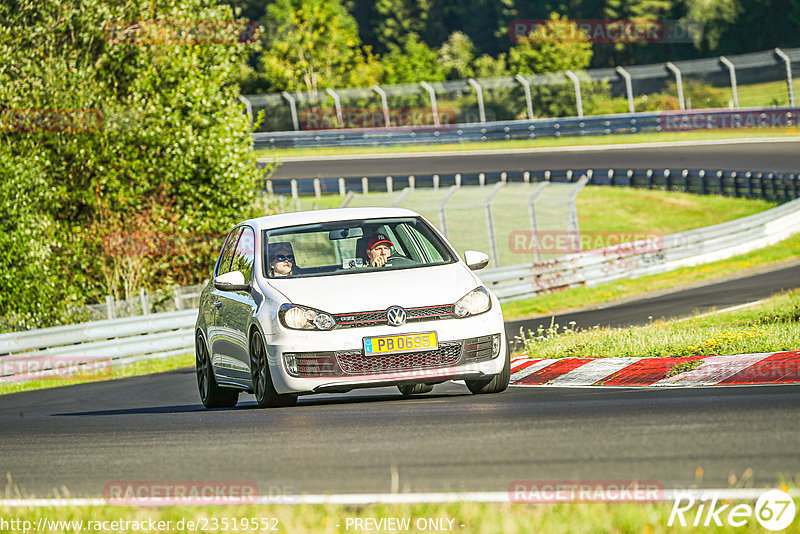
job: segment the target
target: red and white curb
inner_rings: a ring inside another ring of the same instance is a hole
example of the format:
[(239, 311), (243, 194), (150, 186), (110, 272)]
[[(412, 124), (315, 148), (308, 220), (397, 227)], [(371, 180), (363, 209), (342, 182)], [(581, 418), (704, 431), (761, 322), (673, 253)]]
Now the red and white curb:
[[(747, 354), (732, 356), (704, 356), (665, 358), (661, 357), (633, 358), (592, 358), (533, 359), (526, 357), (514, 357), (511, 362), (511, 386), (539, 386), (543, 385), (564, 386), (697, 386), (724, 385), (777, 384), (800, 383), (800, 350), (787, 352)], [(696, 360), (702, 361), (697, 368), (666, 378), (667, 374), (677, 365)]]

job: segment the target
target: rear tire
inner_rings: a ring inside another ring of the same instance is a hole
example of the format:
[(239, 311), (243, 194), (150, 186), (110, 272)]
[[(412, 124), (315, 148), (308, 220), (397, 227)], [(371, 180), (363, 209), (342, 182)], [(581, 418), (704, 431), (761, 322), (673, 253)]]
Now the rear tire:
[(230, 408), (236, 406), (239, 396), (239, 391), (235, 389), (220, 387), (217, 383), (213, 371), (207, 348), (203, 339), (202, 335), (198, 333), (195, 340), (196, 354), (196, 369), (198, 388), (201, 400), (205, 408)]
[(510, 351), (507, 350), (503, 370), (498, 374), (490, 378), (474, 380), (466, 380), (465, 383), (472, 394), (482, 394), (499, 393), (507, 389), (510, 381)]
[(405, 397), (411, 396), (412, 395), (428, 393), (433, 390), (433, 385), (423, 383), (419, 383), (415, 384), (401, 385), (397, 386), (401, 394)]
[(289, 394), (278, 394), (272, 382), (267, 359), (267, 352), (264, 345), (263, 340), (259, 332), (254, 330), (251, 335), (250, 340), (250, 351), (251, 373), (253, 385), (253, 392), (255, 396), (257, 404), (260, 408), (271, 407), (283, 407), (295, 405), (297, 402), (297, 396)]

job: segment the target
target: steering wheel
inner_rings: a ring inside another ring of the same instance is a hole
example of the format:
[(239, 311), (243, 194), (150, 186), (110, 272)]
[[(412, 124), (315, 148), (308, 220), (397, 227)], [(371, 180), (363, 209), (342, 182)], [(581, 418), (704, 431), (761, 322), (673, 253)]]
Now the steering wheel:
[(418, 263), (404, 256), (392, 255), (387, 258), (385, 265), (388, 266), (398, 266), (413, 265)]

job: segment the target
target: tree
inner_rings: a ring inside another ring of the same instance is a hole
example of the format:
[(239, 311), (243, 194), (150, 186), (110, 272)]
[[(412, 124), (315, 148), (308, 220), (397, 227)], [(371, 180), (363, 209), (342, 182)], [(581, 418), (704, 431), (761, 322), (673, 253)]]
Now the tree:
[(384, 72), (382, 83), (389, 84), (412, 83), (422, 81), (440, 81), (444, 79), (444, 73), (435, 52), (428, 47), (425, 43), (420, 41), (416, 34), (410, 34), (402, 45), (389, 44), (389, 53), (384, 56), (382, 61)]
[(446, 79), (464, 79), (474, 76), (472, 65), (474, 58), (474, 46), (469, 38), (466, 34), (457, 31), (451, 34), (447, 41), (443, 43), (438, 52), (438, 61), (444, 71)]
[[(68, 307), (112, 292), (122, 297), (173, 283), (198, 283), (207, 277), (211, 259), (220, 245), (219, 235), (249, 213), (259, 172), (254, 165), (250, 123), (243, 111), (231, 74), (243, 60), (252, 31), (233, 19), (230, 8), (216, 6), (212, 0), (161, 0), (114, 2), (103, 0), (44, 0), (0, 7), (2, 26), (16, 31), (0, 33), (0, 106), (13, 121), (0, 128), (0, 172), (20, 188), (20, 198), (0, 194), (4, 223), (17, 251), (31, 247), (14, 260), (26, 262), (0, 281), (0, 294), (17, 302), (3, 301), (0, 313), (20, 326), (31, 327), (74, 318), (68, 315)], [(137, 258), (136, 262), (119, 262), (120, 256)]]
[(391, 45), (403, 45), (406, 39), (412, 34), (421, 35), (425, 31), (430, 4), (428, 0), (376, 0), (374, 4), (376, 17), (373, 21), (373, 25), (379, 45), (378, 51), (389, 51)]
[(294, 90), (316, 90), (333, 87), (368, 86), (377, 82), (380, 74), (380, 66), (368, 47), (362, 49), (355, 20), (342, 5), (339, 0), (278, 0), (268, 7), (264, 50), (261, 60), (261, 68), (269, 91)]
[(583, 70), (590, 64), (592, 56), (592, 49), (588, 37), (580, 31), (574, 23), (553, 13), (547, 23), (536, 32), (531, 33), (528, 38), (521, 38), (518, 44), (509, 50), (509, 66), (514, 73), (527, 74), (562, 72), (568, 70)]

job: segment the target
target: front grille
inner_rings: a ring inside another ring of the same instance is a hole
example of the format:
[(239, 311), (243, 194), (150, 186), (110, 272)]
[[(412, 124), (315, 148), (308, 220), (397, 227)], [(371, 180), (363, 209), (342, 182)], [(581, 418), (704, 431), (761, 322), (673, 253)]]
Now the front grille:
[[(387, 313), (384, 309), (383, 311), (375, 311), (335, 314), (333, 316), (337, 323), (336, 328), (345, 328), (388, 325)], [(450, 304), (406, 309), (407, 317), (407, 322), (414, 322), (445, 319), (449, 319), (454, 317), (454, 305)]]
[(385, 355), (379, 356), (364, 356), (361, 351), (341, 351), (336, 353), (339, 364), (344, 373), (348, 375), (364, 375), (411, 371), (433, 369), (454, 366), (459, 362), (462, 353), (463, 341), (442, 342), (436, 350)]

